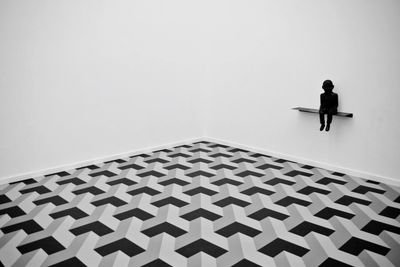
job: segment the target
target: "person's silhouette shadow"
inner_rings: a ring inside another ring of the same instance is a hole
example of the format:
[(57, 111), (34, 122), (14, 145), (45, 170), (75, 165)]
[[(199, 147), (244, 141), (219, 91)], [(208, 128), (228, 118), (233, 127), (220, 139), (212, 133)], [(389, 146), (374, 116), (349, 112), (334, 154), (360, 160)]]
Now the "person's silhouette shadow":
[[(321, 127), (320, 125), (320, 131), (322, 131), (325, 127), (326, 132), (330, 130), (330, 125), (332, 121), (334, 113), (335, 114), (337, 114), (338, 100), (338, 95), (332, 91), (334, 87), (334, 86), (331, 80), (325, 80), (323, 83), (322, 87), (324, 91), (325, 92), (320, 95), (320, 102), (319, 115)], [(325, 114), (327, 114), (327, 121), (326, 128), (325, 126)]]

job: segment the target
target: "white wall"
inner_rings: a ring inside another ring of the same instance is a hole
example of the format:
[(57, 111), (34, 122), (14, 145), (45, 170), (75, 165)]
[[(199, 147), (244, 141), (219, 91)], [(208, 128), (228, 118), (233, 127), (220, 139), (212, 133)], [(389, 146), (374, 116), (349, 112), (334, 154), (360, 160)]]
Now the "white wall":
[[(0, 178), (142, 148), (205, 135), (342, 167), (399, 179), (396, 166), (400, 158), (399, 82), (400, 66), (400, 2), (396, 0), (284, 0), (210, 0), (198, 1), (176, 0), (81, 0), (55, 1), (1, 0), (0, 5)], [(319, 132), (318, 117), (313, 114), (303, 114), (289, 109), (296, 106), (318, 107), (321, 82), (328, 78), (332, 79), (340, 96), (340, 110), (354, 113), (354, 119), (334, 118), (331, 133)]]
[(198, 96), (204, 85), (200, 77), (204, 70), (196, 62), (202, 62), (202, 54), (197, 52), (200, 44), (193, 29), (197, 20), (193, 20), (189, 14), (181, 11), (186, 8), (184, 1), (126, 1), (72, 0), (64, 1), (42, 0), (35, 1), (21, 0), (1, 0), (0, 5), (0, 177), (7, 177), (87, 160), (203, 135), (202, 118)]
[[(207, 135), (301, 158), (400, 180), (398, 165), (400, 158), (400, 52), (400, 0), (356, 0), (254, 1), (226, 0), (212, 6), (220, 16), (209, 26), (215, 34), (213, 53), (215, 79), (210, 87), (212, 96), (209, 103), (209, 123), (207, 127)], [(353, 119), (335, 117), (330, 133), (320, 132), (317, 114), (305, 114), (289, 109), (298, 106), (318, 108), (323, 79), (332, 79), (339, 95), (340, 111), (355, 113)]]

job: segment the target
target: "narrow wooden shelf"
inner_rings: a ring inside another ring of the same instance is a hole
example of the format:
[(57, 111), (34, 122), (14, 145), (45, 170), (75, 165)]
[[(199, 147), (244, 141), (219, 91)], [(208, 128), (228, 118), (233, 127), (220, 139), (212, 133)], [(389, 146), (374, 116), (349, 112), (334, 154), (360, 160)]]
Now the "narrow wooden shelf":
[[(291, 108), (294, 110), (298, 110), (302, 112), (315, 113), (319, 114), (319, 110), (317, 109), (308, 108), (300, 107)], [(337, 112), (338, 113), (334, 115), (337, 116), (344, 117), (353, 118), (353, 113)]]

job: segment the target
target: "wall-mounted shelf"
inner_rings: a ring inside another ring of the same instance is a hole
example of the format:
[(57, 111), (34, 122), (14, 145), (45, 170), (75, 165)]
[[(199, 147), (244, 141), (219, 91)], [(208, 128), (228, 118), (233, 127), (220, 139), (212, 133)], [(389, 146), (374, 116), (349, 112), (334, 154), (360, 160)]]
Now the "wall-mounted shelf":
[[(308, 108), (300, 107), (296, 107), (291, 109), (302, 111), (301, 112), (315, 113), (319, 114), (319, 110), (317, 109)], [(334, 115), (337, 116), (353, 118), (353, 113), (337, 112), (338, 113)]]

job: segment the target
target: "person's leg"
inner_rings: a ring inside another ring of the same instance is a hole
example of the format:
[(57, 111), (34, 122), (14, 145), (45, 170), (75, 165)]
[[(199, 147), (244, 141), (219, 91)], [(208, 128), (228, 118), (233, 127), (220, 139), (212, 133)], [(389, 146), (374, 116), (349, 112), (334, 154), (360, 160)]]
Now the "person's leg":
[(321, 111), (319, 113), (319, 117), (321, 126), (320, 127), (320, 131), (322, 131), (324, 129), (325, 125), (324, 113)]
[(330, 125), (332, 121), (333, 117), (332, 113), (328, 112), (327, 115), (327, 124)]
[(327, 115), (327, 122), (326, 131), (329, 131), (331, 122), (332, 122), (333, 116), (331, 112), (328, 112)]

